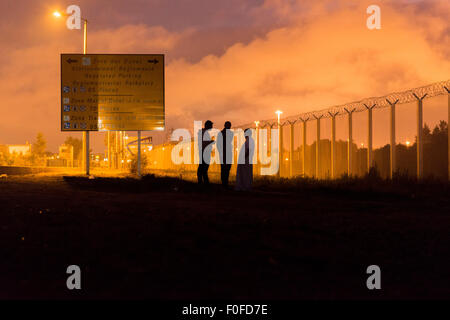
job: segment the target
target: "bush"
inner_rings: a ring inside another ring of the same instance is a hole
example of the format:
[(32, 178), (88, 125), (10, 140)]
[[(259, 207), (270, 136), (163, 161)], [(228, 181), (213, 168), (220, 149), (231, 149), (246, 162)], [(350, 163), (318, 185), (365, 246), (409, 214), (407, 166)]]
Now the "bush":
[[(137, 154), (136, 154), (132, 156), (131, 161), (130, 172), (134, 174), (137, 174)], [(141, 174), (143, 174), (143, 173), (146, 168), (148, 164), (148, 159), (145, 153), (141, 153)]]

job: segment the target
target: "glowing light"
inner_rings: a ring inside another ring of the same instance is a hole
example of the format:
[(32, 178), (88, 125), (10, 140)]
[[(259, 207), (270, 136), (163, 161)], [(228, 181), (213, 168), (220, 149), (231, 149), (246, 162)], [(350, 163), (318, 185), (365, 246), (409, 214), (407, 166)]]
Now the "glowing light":
[(54, 17), (59, 18), (62, 16), (60, 12), (56, 11), (54, 11), (53, 14)]
[(124, 163), (124, 160), (121, 160), (121, 163)]
[(278, 127), (280, 127), (280, 117), (283, 112), (281, 110), (277, 110), (275, 113), (277, 114), (278, 120)]
[(406, 141), (406, 146), (408, 146), (409, 147), (411, 143), (409, 142), (411, 141)]
[(289, 159), (290, 158), (286, 158), (285, 161), (288, 161)]
[(257, 128), (259, 125), (260, 121), (254, 121), (254, 122)]

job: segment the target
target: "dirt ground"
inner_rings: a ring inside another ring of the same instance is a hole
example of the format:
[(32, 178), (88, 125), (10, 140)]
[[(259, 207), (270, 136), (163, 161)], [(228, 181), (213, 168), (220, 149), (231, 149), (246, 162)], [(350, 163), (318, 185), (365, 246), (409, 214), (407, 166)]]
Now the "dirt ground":
[[(117, 298), (136, 299), (328, 299), (448, 299), (450, 295), (450, 202), (447, 190), (421, 195), (405, 193), (377, 192), (320, 188), (277, 189), (257, 186), (254, 192), (246, 193), (224, 190), (217, 184), (205, 190), (190, 182), (171, 178), (103, 178), (89, 179), (53, 173), (0, 178), (0, 299), (24, 298), (101, 299)], [(72, 264), (80, 266), (82, 274), (82, 289), (69, 291), (66, 287), (66, 268)], [(381, 267), (381, 290), (368, 290), (366, 286), (366, 267), (374, 264)]]

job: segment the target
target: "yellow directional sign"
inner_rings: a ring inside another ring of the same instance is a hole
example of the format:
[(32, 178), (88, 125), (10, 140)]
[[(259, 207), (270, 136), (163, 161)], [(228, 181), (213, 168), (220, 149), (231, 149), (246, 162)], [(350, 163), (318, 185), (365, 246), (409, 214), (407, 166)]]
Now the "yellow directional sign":
[(164, 82), (164, 55), (157, 54), (61, 54), (61, 131), (109, 131), (119, 130), (123, 131), (156, 130), (163, 130), (165, 125)]

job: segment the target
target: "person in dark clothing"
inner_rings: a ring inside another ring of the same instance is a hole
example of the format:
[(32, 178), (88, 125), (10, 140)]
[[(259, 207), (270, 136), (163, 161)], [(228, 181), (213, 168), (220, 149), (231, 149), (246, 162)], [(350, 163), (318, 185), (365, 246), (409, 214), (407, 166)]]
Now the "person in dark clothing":
[(219, 152), (220, 156), (221, 170), (221, 181), (223, 186), (228, 187), (229, 175), (232, 163), (233, 155), (233, 150), (232, 146), (233, 138), (233, 132), (229, 129), (231, 129), (231, 122), (226, 121), (224, 125), (224, 129), (220, 133), (217, 144), (217, 148)]
[(199, 164), (197, 172), (198, 184), (209, 184), (208, 172), (209, 166), (211, 159), (211, 152), (204, 152), (207, 147), (213, 142), (211, 139), (209, 131), (213, 127), (213, 123), (208, 119), (205, 124), (203, 129), (199, 130), (198, 134), (199, 152)]
[(235, 190), (245, 191), (249, 191), (252, 189), (253, 179), (253, 170), (252, 157), (253, 159), (255, 145), (252, 137), (252, 133), (251, 129), (247, 129), (244, 131), (245, 137), (245, 142), (241, 149), (239, 153), (236, 174), (236, 179)]

